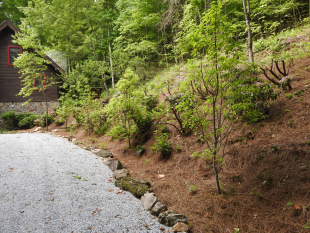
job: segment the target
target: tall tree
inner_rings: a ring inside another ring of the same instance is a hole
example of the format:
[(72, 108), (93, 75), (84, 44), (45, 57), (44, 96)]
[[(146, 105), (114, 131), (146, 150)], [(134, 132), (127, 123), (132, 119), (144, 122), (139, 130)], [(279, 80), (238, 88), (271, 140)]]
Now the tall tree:
[[(35, 29), (28, 27), (28, 23), (25, 19), (21, 25), (21, 30), (26, 33), (16, 35), (14, 42), (20, 45), (25, 49), (23, 53), (19, 55), (17, 59), (13, 62), (15, 66), (20, 69), (18, 73), (21, 73), (22, 87), (18, 95), (22, 95), (24, 97), (29, 97), (35, 90), (41, 92), (44, 97), (45, 103), (46, 112), (45, 119), (46, 130), (48, 130), (48, 98), (45, 92), (46, 88), (56, 83), (57, 77), (45, 75), (43, 75), (49, 63), (45, 58), (46, 54), (44, 51), (44, 47), (40, 45), (38, 34)], [(32, 100), (31, 97), (26, 103)], [(30, 50), (31, 52), (26, 51)]]
[(254, 63), (253, 43), (251, 27), (250, 22), (250, 4), (249, 0), (242, 0), (243, 4), (243, 6), (245, 18), (248, 34), (248, 41), (247, 46), (249, 58), (250, 63)]
[(29, 0), (1, 0), (0, 3), (0, 23), (5, 20), (7, 19), (13, 22), (14, 24), (19, 25), (21, 22), (21, 18), (25, 17), (20, 7), (24, 7), (28, 6), (28, 4)]

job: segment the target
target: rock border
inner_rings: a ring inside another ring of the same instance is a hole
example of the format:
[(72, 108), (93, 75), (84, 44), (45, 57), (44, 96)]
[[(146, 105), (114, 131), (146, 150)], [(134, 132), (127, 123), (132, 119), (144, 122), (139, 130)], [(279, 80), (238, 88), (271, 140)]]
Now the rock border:
[[(80, 142), (78, 142), (74, 136), (70, 135), (69, 137), (65, 137), (61, 136), (60, 137), (64, 138), (83, 149), (88, 150), (99, 157), (101, 157), (104, 164), (108, 166), (113, 173), (113, 177), (115, 180), (115, 185), (120, 188), (119, 192), (127, 191), (136, 197), (140, 198), (142, 206), (154, 216), (158, 217), (158, 221), (162, 224), (167, 226), (172, 227), (172, 232), (186, 233), (189, 232), (190, 227), (188, 223), (187, 219), (185, 215), (175, 213), (174, 211), (170, 210), (163, 204), (160, 201), (150, 189), (150, 183), (146, 181), (140, 179), (136, 179), (129, 176), (129, 171), (123, 168), (122, 164), (119, 160), (115, 159), (112, 153), (108, 150), (96, 149), (93, 145), (85, 146)], [(40, 129), (34, 132), (40, 132)]]
[(158, 217), (158, 221), (164, 225), (172, 227), (172, 232), (188, 232), (190, 227), (189, 227), (187, 219), (185, 215), (175, 213), (174, 211), (170, 210), (163, 204), (160, 201), (150, 189), (150, 183), (146, 181), (138, 179), (130, 178), (128, 169), (124, 169), (120, 161), (114, 158), (113, 154), (107, 150), (92, 149), (91, 152), (102, 158), (103, 162), (108, 166), (113, 173), (113, 177), (116, 181), (115, 180), (115, 185), (121, 189), (129, 192), (138, 198), (141, 198), (141, 203), (145, 210), (149, 211), (154, 216)]

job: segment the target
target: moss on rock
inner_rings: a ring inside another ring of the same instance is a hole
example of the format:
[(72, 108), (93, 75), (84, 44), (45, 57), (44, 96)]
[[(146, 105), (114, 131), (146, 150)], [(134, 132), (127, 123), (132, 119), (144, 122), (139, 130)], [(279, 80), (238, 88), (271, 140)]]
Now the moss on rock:
[(118, 180), (115, 183), (116, 186), (123, 190), (128, 191), (134, 195), (135, 197), (139, 198), (145, 194), (146, 192), (150, 192), (149, 186), (150, 188), (150, 183), (146, 181), (132, 178), (130, 177), (125, 177), (125, 178)]

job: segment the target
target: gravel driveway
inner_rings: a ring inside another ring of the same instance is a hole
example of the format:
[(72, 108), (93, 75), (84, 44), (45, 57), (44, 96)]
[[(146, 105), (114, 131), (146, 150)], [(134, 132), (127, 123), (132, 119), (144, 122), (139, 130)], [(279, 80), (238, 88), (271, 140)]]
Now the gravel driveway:
[(40, 133), (41, 134), (0, 134), (0, 232), (96, 232), (162, 232), (159, 228), (164, 227), (166, 232), (172, 229), (162, 225), (148, 212), (144, 210), (139, 200), (127, 192), (117, 194), (118, 188), (113, 185), (112, 172), (104, 165), (99, 157), (74, 145), (63, 139)]

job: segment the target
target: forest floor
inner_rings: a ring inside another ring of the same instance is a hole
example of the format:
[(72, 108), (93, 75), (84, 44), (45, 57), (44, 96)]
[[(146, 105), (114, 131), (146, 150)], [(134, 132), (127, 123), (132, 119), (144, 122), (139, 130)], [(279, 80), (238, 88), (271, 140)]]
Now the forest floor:
[[(191, 226), (191, 232), (224, 232), (228, 233), (245, 232), (259, 232), (263, 233), (272, 232), (308, 232), (310, 228), (310, 103), (310, 89), (305, 86), (310, 84), (310, 57), (304, 57), (299, 60), (295, 60), (290, 72), (293, 89), (290, 96), (282, 91), (279, 98), (271, 105), (266, 119), (257, 123), (240, 122), (230, 136), (225, 159), (225, 164), (220, 174), (220, 183), (224, 194), (217, 196), (213, 170), (209, 166), (209, 162), (201, 159), (190, 157), (195, 152), (201, 152), (206, 149), (206, 145), (197, 141), (194, 135), (181, 137), (173, 127), (167, 127), (172, 134), (168, 141), (173, 144), (173, 153), (169, 159), (162, 160), (159, 153), (154, 152), (149, 148), (156, 142), (153, 133), (156, 127), (149, 129), (149, 137), (144, 146), (146, 152), (138, 158), (135, 150), (126, 149), (128, 144), (126, 139), (113, 141), (109, 136), (97, 136), (93, 134), (89, 137), (82, 127), (66, 132), (64, 128), (52, 124), (49, 128), (49, 132), (56, 128), (60, 130), (55, 134), (65, 136), (74, 135), (77, 140), (85, 145), (92, 145), (97, 148), (110, 150), (129, 172), (132, 177), (150, 181), (153, 190), (158, 198), (169, 208), (180, 214), (185, 214)], [(294, 39), (298, 42), (306, 40), (301, 36)], [(158, 174), (164, 174), (165, 178), (159, 178)], [(289, 40), (282, 42), (289, 44)], [(71, 118), (69, 123), (75, 119)], [(258, 57), (263, 55), (258, 53)]]
[[(293, 77), (292, 84), (291, 99), (282, 92), (277, 100), (272, 105), (266, 119), (258, 123), (250, 124), (242, 121), (230, 136), (224, 167), (220, 174), (220, 181), (224, 194), (217, 196), (213, 171), (209, 168), (208, 161), (191, 157), (194, 151), (202, 152), (207, 146), (198, 142), (195, 136), (181, 137), (173, 128), (169, 128), (171, 135), (169, 141), (173, 146), (173, 152), (170, 158), (166, 160), (162, 160), (159, 153), (154, 152), (149, 148), (156, 141), (151, 132), (156, 128), (150, 130), (150, 138), (145, 144), (145, 153), (138, 158), (135, 150), (127, 149), (127, 139), (113, 141), (107, 136), (88, 135), (81, 127), (73, 132), (66, 132), (62, 127), (58, 127), (53, 124), (49, 127), (50, 131), (57, 128), (61, 129), (55, 134), (65, 136), (74, 135), (78, 141), (86, 145), (92, 145), (98, 148), (110, 150), (117, 159), (121, 161), (132, 177), (138, 178), (150, 181), (153, 190), (161, 201), (171, 209), (179, 213), (186, 215), (191, 226), (191, 232), (307, 232), (310, 221), (310, 106), (310, 90), (304, 86), (310, 84), (310, 58), (308, 57), (295, 62), (290, 72)], [(294, 93), (305, 90), (300, 97)], [(164, 174), (165, 178), (158, 178), (158, 174)]]

